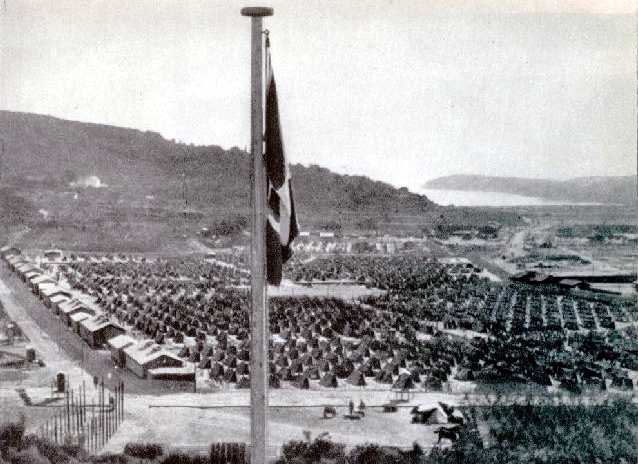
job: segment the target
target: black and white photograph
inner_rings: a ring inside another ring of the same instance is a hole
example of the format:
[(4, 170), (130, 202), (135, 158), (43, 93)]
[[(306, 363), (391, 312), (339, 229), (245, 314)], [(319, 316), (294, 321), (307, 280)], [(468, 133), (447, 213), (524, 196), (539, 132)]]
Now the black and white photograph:
[(638, 463), (638, 18), (634, 0), (4, 0), (0, 4), (0, 464), (465, 464), (625, 464)]

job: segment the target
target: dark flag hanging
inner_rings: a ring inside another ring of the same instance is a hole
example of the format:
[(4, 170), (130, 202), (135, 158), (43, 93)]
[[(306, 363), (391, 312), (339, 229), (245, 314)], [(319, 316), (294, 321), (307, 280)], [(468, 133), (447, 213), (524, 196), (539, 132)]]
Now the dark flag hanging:
[(267, 61), (265, 116), (265, 161), (268, 184), (267, 203), (268, 201), (266, 240), (267, 278), (268, 284), (279, 285), (282, 278), (282, 266), (292, 255), (292, 242), (299, 233), (294, 204), (289, 167), (285, 157), (278, 107), (276, 87), (270, 59), (268, 38), (266, 44), (268, 52)]

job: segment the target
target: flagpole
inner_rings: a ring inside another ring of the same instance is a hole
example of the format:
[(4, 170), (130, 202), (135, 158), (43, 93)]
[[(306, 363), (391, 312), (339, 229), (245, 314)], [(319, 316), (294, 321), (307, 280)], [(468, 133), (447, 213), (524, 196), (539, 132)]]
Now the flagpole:
[(251, 464), (265, 464), (266, 460), (267, 427), (268, 349), (268, 316), (266, 294), (266, 204), (267, 183), (263, 154), (263, 94), (262, 90), (263, 80), (263, 64), (262, 17), (273, 15), (273, 9), (264, 7), (247, 7), (241, 9), (241, 15), (251, 17), (251, 133), (252, 175), (252, 200), (251, 283), (252, 310), (251, 325), (250, 383), (251, 391), (251, 451), (250, 456)]

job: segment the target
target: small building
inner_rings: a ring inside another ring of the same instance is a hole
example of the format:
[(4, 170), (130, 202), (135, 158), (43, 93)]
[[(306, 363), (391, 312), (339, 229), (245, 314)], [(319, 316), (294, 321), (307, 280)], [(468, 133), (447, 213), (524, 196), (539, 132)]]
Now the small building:
[(21, 275), (21, 278), (27, 272), (36, 268), (37, 267), (27, 261), (19, 259), (15, 263), (13, 267), (14, 271)]
[(117, 323), (111, 320), (104, 313), (82, 321), (80, 325), (80, 335), (91, 347), (95, 348), (100, 347), (105, 344), (110, 339), (114, 337), (125, 333), (125, 329)]
[(172, 367), (179, 368), (184, 367), (184, 361), (173, 354), (164, 350), (160, 345), (156, 345), (151, 341), (130, 346), (124, 349), (125, 357), (125, 367), (133, 372), (140, 378), (146, 378), (148, 370), (164, 367)]
[(107, 341), (111, 355), (111, 359), (120, 367), (125, 367), (126, 363), (126, 355), (124, 351), (127, 348), (133, 345), (137, 344), (137, 341), (131, 337), (125, 334), (121, 334), (112, 338)]
[(72, 295), (70, 289), (55, 284), (51, 285), (40, 286), (39, 290), (40, 296), (43, 300), (45, 305), (48, 307), (52, 307), (52, 299), (57, 296), (64, 296), (68, 299), (71, 299)]
[(36, 268), (30, 267), (22, 273), (19, 266), (18, 271), (19, 271), (21, 280), (22, 280), (28, 284), (30, 283), (31, 279), (41, 276), (43, 273), (42, 271)]
[(46, 284), (55, 284), (55, 281), (49, 276), (45, 274), (40, 275), (29, 278), (29, 284), (33, 293), (39, 296), (39, 286)]
[(588, 283), (578, 279), (566, 278), (558, 280), (558, 286), (562, 288), (570, 290), (570, 289), (574, 289), (589, 290), (590, 286)]
[(195, 382), (195, 371), (189, 367), (158, 367), (160, 368), (148, 369), (147, 373), (148, 378), (155, 380), (169, 380)]
[(26, 263), (23, 257), (19, 255), (8, 255), (10, 256), (5, 256), (4, 258), (8, 265), (11, 271), (16, 272), (16, 267), (21, 264), (22, 264)]
[(76, 313), (83, 312), (91, 315), (95, 315), (95, 311), (76, 299), (72, 299), (61, 303), (58, 307), (58, 312), (62, 320), (69, 326), (71, 326), (71, 316)]
[(49, 299), (50, 304), (49, 306), (52, 310), (52, 312), (56, 315), (60, 313), (60, 307), (62, 304), (71, 300), (71, 298), (63, 294), (55, 294), (57, 295), (52, 295)]
[(62, 259), (63, 255), (62, 251), (53, 249), (52, 250), (48, 250), (44, 252), (44, 257), (49, 261), (58, 261)]
[(85, 312), (76, 312), (70, 316), (71, 326), (73, 331), (78, 334), (80, 333), (80, 323), (85, 320), (92, 316), (91, 315)]
[(21, 254), (21, 250), (16, 247), (7, 245), (0, 248), (0, 254), (3, 258), (7, 259), (11, 256), (17, 256)]

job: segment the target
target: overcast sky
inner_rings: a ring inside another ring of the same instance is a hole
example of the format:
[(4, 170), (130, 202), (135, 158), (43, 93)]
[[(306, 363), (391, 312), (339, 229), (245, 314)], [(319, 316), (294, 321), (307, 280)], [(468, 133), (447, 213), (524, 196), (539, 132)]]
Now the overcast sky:
[(250, 19), (239, 15), (241, 6), (272, 6), (276, 14), (264, 21), (271, 36), (285, 142), (291, 163), (318, 164), (342, 173), (361, 174), (416, 190), (428, 179), (459, 173), (559, 178), (587, 175), (623, 175), (636, 173), (636, 19), (633, 1), (587, 0), (572, 1), (322, 0), (238, 1), (153, 0), (5, 0), (1, 5), (0, 108), (46, 114), (68, 119), (104, 123), (160, 132), (164, 136), (189, 143), (249, 147)]

